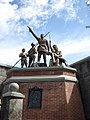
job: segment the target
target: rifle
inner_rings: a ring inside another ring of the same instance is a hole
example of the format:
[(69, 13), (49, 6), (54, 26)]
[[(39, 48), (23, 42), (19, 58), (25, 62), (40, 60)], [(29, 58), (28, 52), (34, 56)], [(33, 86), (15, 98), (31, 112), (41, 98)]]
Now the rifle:
[(51, 32), (49, 32), (45, 34), (44, 37), (45, 37)]
[(15, 65), (22, 59), (20, 58), (11, 68), (11, 69), (15, 67)]
[[(15, 65), (22, 59), (20, 58), (12, 67), (11, 69), (15, 67)], [(51, 32), (49, 32), (45, 34), (44, 37), (45, 37)], [(34, 47), (35, 47), (40, 43), (36, 43)], [(30, 29), (31, 29), (28, 25), (27, 27)], [(27, 51), (27, 53), (28, 53), (28, 52)]]
[[(22, 59), (20, 58), (11, 68), (11, 69), (15, 67), (15, 65)], [(39, 44), (37, 42), (34, 47), (35, 47)], [(29, 51), (26, 53), (27, 54)]]
[(51, 40), (49, 40), (49, 46), (52, 53), (52, 51)]

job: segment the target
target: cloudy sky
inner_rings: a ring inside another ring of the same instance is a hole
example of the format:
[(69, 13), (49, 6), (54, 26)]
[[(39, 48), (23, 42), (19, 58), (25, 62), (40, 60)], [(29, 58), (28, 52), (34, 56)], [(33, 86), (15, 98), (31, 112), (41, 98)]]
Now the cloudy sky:
[(34, 38), (28, 30), (27, 26), (31, 26), (31, 27), (38, 37), (42, 33), (47, 34), (45, 33), (49, 32), (51, 33), (46, 36), (47, 39), (52, 41), (52, 44), (57, 44), (59, 48), (62, 52), (63, 56), (68, 62), (70, 64), (71, 64), (81, 59), (89, 56), (90, 50), (90, 28), (88, 28), (84, 27), (90, 25), (90, 9), (89, 5), (87, 6), (86, 2), (88, 1), (88, 5), (90, 3), (90, 0), (41, 0), (0, 0), (0, 51), (0, 63), (11, 65), (14, 65), (19, 59), (19, 52), (20, 54), (22, 48), (25, 48), (27, 52), (28, 51), (32, 42), (37, 43), (36, 39)]

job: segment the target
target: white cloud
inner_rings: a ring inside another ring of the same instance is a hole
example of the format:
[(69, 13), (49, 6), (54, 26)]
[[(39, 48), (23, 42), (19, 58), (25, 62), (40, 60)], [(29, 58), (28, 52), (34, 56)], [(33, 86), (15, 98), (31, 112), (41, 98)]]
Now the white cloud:
[(76, 10), (74, 6), (75, 2), (75, 0), (74, 1), (74, 2), (71, 0), (50, 0), (35, 0), (31, 1), (25, 0), (20, 0), (20, 1), (13, 4), (10, 4), (15, 0), (1, 0), (0, 3), (0, 13), (1, 11), (0, 18), (0, 28), (3, 28), (1, 29), (0, 30), (0, 40), (4, 38), (4, 36), (10, 35), (13, 34), (21, 34), (26, 32), (26, 30), (21, 28), (27, 25), (30, 25), (34, 27), (39, 28), (41, 26), (42, 26), (47, 23), (48, 19), (52, 17), (54, 15), (58, 16), (60, 15), (61, 17), (62, 12), (60, 11), (67, 11), (67, 15), (65, 12), (64, 17), (66, 20), (70, 20), (70, 19), (78, 17), (76, 15)]
[(12, 0), (0, 0), (0, 2), (4, 3), (8, 3), (14, 1)]
[[(86, 53), (90, 52), (90, 46), (89, 48), (90, 44), (90, 39), (88, 38), (83, 38), (83, 40), (78, 38), (78, 40), (67, 40), (67, 42), (62, 43), (60, 46), (61, 49), (63, 54), (66, 55), (74, 54), (78, 54), (86, 52), (88, 52)], [(88, 44), (87, 45), (87, 43), (88, 43)]]
[(41, 5), (47, 5), (48, 1), (49, 0), (36, 0), (36, 4)]
[(14, 17), (15, 17), (15, 11), (17, 8), (16, 4), (15, 6), (14, 4), (13, 6), (8, 3), (4, 4), (0, 4), (0, 12), (3, 14), (0, 14), (0, 21), (1, 21), (5, 20), (3, 21), (7, 22)]
[[(17, 55), (21, 49), (22, 45), (21, 47), (20, 41), (21, 42), (25, 39), (25, 35), (27, 35), (28, 34), (26, 28), (24, 28), (28, 25), (32, 26), (33, 27), (38, 28), (42, 26), (47, 23), (47, 22), (51, 17), (55, 15), (55, 16), (62, 17), (63, 12), (65, 12), (64, 16), (65, 20), (70, 20), (78, 18), (77, 14), (77, 10), (75, 6), (75, 4), (78, 2), (74, 0), (20, 0), (15, 3), (15, 1), (13, 0), (0, 0), (0, 29), (1, 27), (0, 32), (0, 62), (5, 62), (9, 64), (10, 64), (12, 60), (12, 64), (18, 59)], [(65, 43), (62, 48), (66, 47), (67, 48), (65, 49), (70, 51), (68, 52), (72, 52), (69, 50), (71, 46), (68, 43), (69, 47), (67, 47), (67, 43), (65, 47)], [(63, 51), (64, 54), (69, 54), (66, 52), (68, 51)], [(25, 42), (23, 42), (23, 46), (25, 46)], [(75, 47), (74, 49), (73, 47), (74, 51), (76, 51)], [(73, 45), (74, 47), (74, 44)], [(12, 47), (13, 46), (15, 47)]]
[(64, 9), (66, 12), (65, 17), (66, 21), (76, 19), (78, 19), (78, 14), (77, 16), (78, 12), (78, 8), (77, 3), (78, 5), (78, 0), (66, 0), (65, 4)]
[[(16, 23), (17, 26), (17, 22), (19, 24), (21, 24), (21, 20), (22, 21), (27, 24), (29, 24), (31, 25), (32, 22), (32, 26), (34, 22), (35, 24), (33, 25), (37, 27), (37, 23), (39, 27), (40, 26), (44, 24), (42, 23), (46, 23), (49, 18), (54, 15), (61, 16), (61, 11), (65, 10), (67, 14), (65, 15), (67, 19), (70, 18), (68, 19), (72, 18), (76, 18), (76, 10), (74, 6), (75, 3), (71, 0), (66, 0), (68, 1), (62, 0), (53, 0), (49, 2), (49, 0), (42, 0), (44, 1), (38, 0), (29, 1), (27, 0), (21, 0), (18, 5), (18, 3), (17, 3), (13, 5), (9, 3), (13, 0), (2, 0), (2, 2), (0, 2), (0, 12), (3, 14), (0, 14), (0, 21), (3, 26), (2, 21), (7, 27), (9, 24), (13, 26), (12, 29)], [(4, 4), (2, 3), (3, 1), (4, 3)], [(5, 2), (6, 1), (8, 2)]]
[(18, 6), (14, 5), (13, 6), (8, 3), (1, 3), (0, 1), (0, 13), (1, 11), (0, 18), (0, 28), (3, 28), (1, 29), (0, 30), (0, 36), (1, 34), (0, 39), (1, 39), (7, 35), (9, 35), (10, 31), (9, 21), (11, 21), (14, 17), (15, 19), (15, 11), (17, 7)]
[(55, 12), (56, 13), (62, 10), (63, 9), (64, 9), (65, 4), (65, 0), (52, 0), (51, 5), (51, 7), (54, 13)]
[[(71, 0), (66, 0), (68, 1), (62, 0), (41, 0), (35, 0), (31, 1), (25, 0), (20, 0), (20, 1), (13, 4), (10, 4), (15, 0), (1, 0), (0, 5), (0, 12), (3, 14), (0, 14), (0, 28), (3, 28), (1, 29), (0, 30), (0, 38), (3, 39), (3, 36), (12, 35), (10, 34), (15, 34), (15, 37), (18, 33), (21, 34), (23, 33), (26, 34), (26, 30), (24, 29), (22, 29), (22, 27), (28, 25), (38, 28), (42, 26), (47, 23), (48, 19), (52, 17), (53, 15), (60, 16), (62, 15), (62, 11), (64, 11), (65, 10), (66, 12), (64, 16), (66, 17), (63, 17), (67, 20), (69, 20), (73, 18), (76, 18), (76, 7), (75, 9), (74, 4), (76, 3)], [(20, 30), (21, 29), (23, 30)]]

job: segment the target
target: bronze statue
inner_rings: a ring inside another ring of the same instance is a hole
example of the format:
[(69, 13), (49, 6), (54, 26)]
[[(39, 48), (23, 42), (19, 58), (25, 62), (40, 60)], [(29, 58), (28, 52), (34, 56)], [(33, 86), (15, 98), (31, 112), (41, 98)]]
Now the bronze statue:
[(51, 48), (52, 53), (53, 57), (53, 64), (57, 66), (59, 66), (59, 57), (63, 56), (61, 55), (61, 51), (59, 51), (57, 45), (53, 45), (53, 48)]
[(25, 64), (26, 68), (27, 66), (27, 54), (25, 52), (25, 48), (23, 48), (21, 54), (20, 52), (19, 57), (21, 57), (21, 68), (23, 68)]
[(37, 37), (35, 33), (34, 33), (30, 27), (28, 27), (30, 32), (31, 32), (34, 37), (35, 37), (39, 44), (37, 51), (38, 51), (38, 63), (40, 63), (41, 55), (43, 55), (44, 65), (47, 66), (46, 61), (46, 55), (47, 55), (49, 51), (49, 47), (48, 40), (46, 39), (44, 39), (44, 34), (41, 34), (40, 37)]
[(36, 58), (35, 54), (37, 53), (35, 46), (35, 44), (33, 43), (31, 43), (31, 48), (28, 52), (27, 56), (29, 57), (29, 63), (28, 67), (32, 67), (30, 66), (33, 65), (35, 62), (35, 58)]
[(63, 57), (62, 59), (62, 54), (60, 50), (59, 52), (57, 45), (53, 45), (53, 47), (51, 47), (51, 40), (50, 42), (50, 46), (52, 53), (52, 57), (51, 55), (52, 59), (53, 65), (58, 66), (62, 65), (63, 62), (67, 67), (68, 65), (65, 59)]

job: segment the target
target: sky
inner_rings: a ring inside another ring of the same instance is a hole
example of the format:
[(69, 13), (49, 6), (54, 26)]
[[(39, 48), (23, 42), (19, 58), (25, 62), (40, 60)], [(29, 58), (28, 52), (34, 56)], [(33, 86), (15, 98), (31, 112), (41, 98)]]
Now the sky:
[[(50, 32), (46, 37), (47, 41), (51, 40), (52, 45), (55, 44), (58, 46), (59, 50), (63, 51), (62, 52), (63, 57), (67, 60), (68, 64), (71, 64), (77, 62), (77, 61), (89, 56), (90, 50), (90, 28), (86, 28), (86, 26), (90, 25), (90, 8), (89, 3), (90, 5), (90, 0), (0, 0), (0, 51), (0, 63), (10, 65), (14, 66), (13, 65), (20, 59), (19, 56), (20, 51), (21, 52), (22, 48), (26, 48), (26, 52), (30, 49), (31, 45), (32, 42), (36, 44), (38, 42), (37, 41), (28, 30), (27, 26), (30, 26), (37, 36), (39, 37), (41, 33), (45, 34), (49, 32)], [(49, 61), (50, 57), (48, 55), (47, 57), (47, 61)], [(41, 63), (43, 61), (42, 57), (41, 59)], [(15, 66), (18, 66), (19, 62), (18, 64)], [(37, 62), (37, 57), (36, 60)]]

